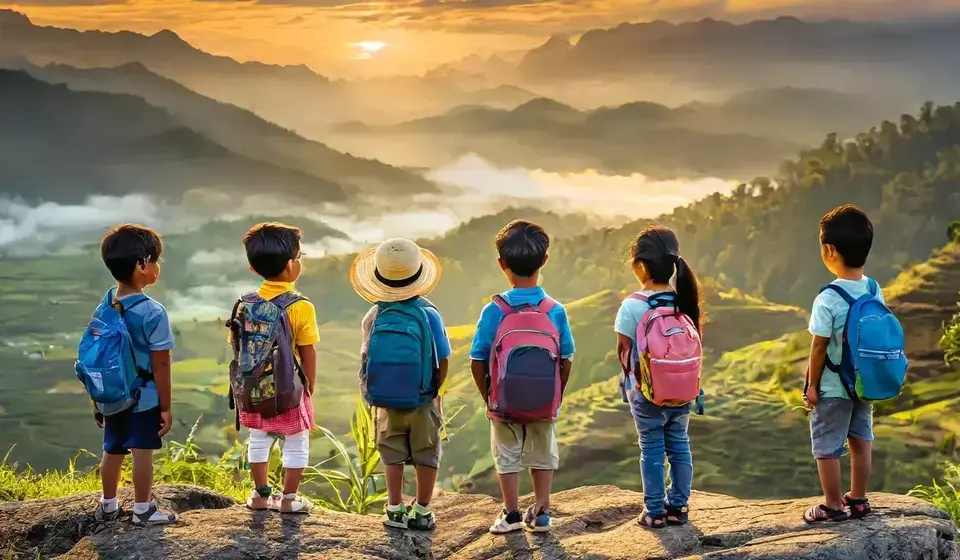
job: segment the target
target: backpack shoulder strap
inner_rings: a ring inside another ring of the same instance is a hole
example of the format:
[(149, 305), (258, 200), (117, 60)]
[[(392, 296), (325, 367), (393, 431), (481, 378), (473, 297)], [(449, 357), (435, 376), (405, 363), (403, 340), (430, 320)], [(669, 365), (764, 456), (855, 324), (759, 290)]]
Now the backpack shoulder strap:
[(880, 290), (879, 285), (873, 278), (868, 278), (868, 290), (870, 294), (874, 297), (878, 296)]
[(125, 303), (122, 302), (114, 297), (113, 302), (121, 317), (122, 318), (127, 311), (149, 300), (150, 298), (144, 294), (140, 294), (139, 297), (133, 298), (131, 302)]
[(645, 303), (648, 302), (648, 297), (638, 292), (634, 292), (628, 296), (628, 300), (629, 299), (640, 301)]
[(298, 292), (294, 291), (290, 291), (279, 295), (269, 300), (273, 304), (285, 311), (294, 304), (300, 301), (309, 301), (307, 298)]
[(845, 290), (839, 286), (831, 283), (826, 285), (821, 288), (820, 293), (830, 290), (838, 294), (849, 306), (853, 306), (856, 300)]
[(549, 313), (552, 309), (558, 305), (558, 302), (549, 296), (545, 296), (545, 297), (535, 308), (541, 313), (545, 314)]
[(491, 300), (493, 303), (499, 307), (505, 317), (516, 313), (516, 311), (505, 299), (502, 295), (498, 294), (492, 297)]

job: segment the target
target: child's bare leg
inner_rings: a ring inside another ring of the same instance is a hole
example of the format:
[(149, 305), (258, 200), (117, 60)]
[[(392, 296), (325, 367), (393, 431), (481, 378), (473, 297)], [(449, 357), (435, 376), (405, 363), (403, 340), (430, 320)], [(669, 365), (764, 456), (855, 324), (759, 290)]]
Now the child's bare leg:
[(117, 497), (123, 463), (126, 455), (110, 454), (105, 452), (102, 457), (100, 468), (101, 479), (103, 491), (103, 498), (107, 500), (112, 500)]
[(550, 511), (550, 498), (552, 485), (554, 474), (554, 470), (547, 470), (531, 469), (530, 471), (535, 497), (535, 513), (542, 511)]
[(385, 476), (388, 495), (388, 505), (395, 506), (403, 502), (402, 494), (403, 484), (404, 464), (396, 465), (385, 465)]
[(255, 488), (261, 488), (268, 485), (269, 481), (268, 474), (268, 465), (267, 461), (262, 463), (250, 463), (250, 469)]
[(872, 442), (851, 438), (849, 439), (850, 453), (851, 475), (851, 489), (850, 496), (854, 498), (866, 498), (867, 487), (872, 468)]
[(438, 475), (438, 469), (429, 466), (417, 465), (416, 470), (417, 494), (417, 501), (421, 506), (425, 507), (429, 506), (431, 500), (433, 495)]
[(502, 474), (498, 475), (503, 501), (504, 509), (508, 512), (518, 511), (519, 507), (518, 505), (519, 497), (519, 477), (518, 473), (511, 473), (507, 474)]
[(282, 457), (284, 472), (283, 502), (287, 506), (298, 500), (297, 496), (303, 473), (309, 462), (309, 431), (306, 430), (297, 434), (285, 436), (282, 441)]
[(152, 449), (134, 449), (131, 450), (133, 457), (133, 477), (135, 496), (135, 502), (138, 504), (149, 503), (152, 499), (153, 469)]
[(817, 459), (817, 464), (820, 481), (824, 492), (825, 504), (828, 508), (836, 510), (843, 509), (841, 483), (841, 470), (839, 458), (827, 458), (823, 459)]
[(283, 491), (285, 495), (295, 494), (298, 492), (304, 470), (303, 468), (284, 468), (284, 486)]

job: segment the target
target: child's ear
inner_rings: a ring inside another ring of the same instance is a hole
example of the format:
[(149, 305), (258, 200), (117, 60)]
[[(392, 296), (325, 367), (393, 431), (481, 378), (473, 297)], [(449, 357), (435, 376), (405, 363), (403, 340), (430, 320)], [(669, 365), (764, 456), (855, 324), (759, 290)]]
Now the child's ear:
[(507, 268), (503, 260), (503, 259), (498, 257), (497, 260), (497, 262), (502, 271), (507, 269)]
[(549, 253), (546, 253), (544, 257), (543, 262), (541, 266), (545, 265), (549, 259)]
[(248, 268), (250, 271), (256, 275), (259, 275), (255, 269), (254, 269), (251, 264)]

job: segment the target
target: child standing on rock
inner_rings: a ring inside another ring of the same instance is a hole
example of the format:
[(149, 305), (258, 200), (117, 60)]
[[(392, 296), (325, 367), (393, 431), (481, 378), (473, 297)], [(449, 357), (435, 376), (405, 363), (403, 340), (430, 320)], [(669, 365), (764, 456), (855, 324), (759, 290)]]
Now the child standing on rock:
[[(385, 527), (430, 531), (437, 525), (433, 513), (429, 510), (441, 460), (441, 432), (443, 423), (438, 406), (438, 391), (446, 379), (451, 351), (441, 313), (424, 297), (436, 287), (440, 277), (440, 263), (433, 254), (407, 239), (392, 239), (357, 256), (350, 270), (350, 280), (356, 292), (373, 306), (362, 321), (361, 388), (365, 401), (375, 408), (376, 443), (385, 469), (388, 500), (383, 518)], [(403, 476), (406, 463), (416, 468), (416, 500), (408, 507), (403, 502)]]
[[(898, 395), (905, 379), (907, 366), (902, 327), (885, 305), (883, 294), (877, 282), (862, 272), (872, 246), (874, 231), (869, 218), (858, 208), (849, 205), (835, 208), (820, 220), (821, 259), (836, 279), (822, 288), (812, 307), (809, 331), (813, 336), (803, 400), (811, 408), (810, 421), (812, 447), (825, 499), (823, 503), (809, 508), (802, 517), (807, 523), (843, 521), (850, 518), (859, 519), (870, 513), (871, 509), (866, 493), (872, 465), (872, 400), (888, 400)], [(840, 458), (850, 449), (851, 491), (842, 495)]]
[[(693, 479), (693, 466), (688, 431), (691, 403), (697, 402), (699, 413), (700, 376), (702, 364), (701, 327), (701, 303), (698, 283), (695, 276), (679, 253), (679, 245), (675, 233), (666, 227), (652, 226), (641, 231), (629, 250), (629, 263), (642, 289), (624, 299), (616, 317), (617, 349), (624, 372), (621, 386), (624, 400), (630, 403), (639, 436), (641, 470), (645, 510), (637, 521), (641, 526), (652, 529), (685, 524), (688, 518), (688, 505)], [(665, 459), (669, 459), (671, 486), (667, 493), (665, 486)]]

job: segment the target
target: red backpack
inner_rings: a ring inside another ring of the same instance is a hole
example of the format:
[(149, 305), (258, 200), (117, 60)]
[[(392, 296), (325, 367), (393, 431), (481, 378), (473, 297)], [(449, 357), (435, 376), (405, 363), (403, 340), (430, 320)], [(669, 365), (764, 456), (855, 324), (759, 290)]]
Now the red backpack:
[(560, 339), (558, 330), (548, 316), (549, 311), (558, 303), (548, 296), (537, 305), (524, 305), (520, 310), (514, 309), (502, 296), (498, 295), (491, 300), (503, 311), (504, 316), (497, 330), (491, 352), (488, 386), (488, 416), (495, 419), (523, 424), (541, 421), (556, 421), (561, 399), (560, 354)]

